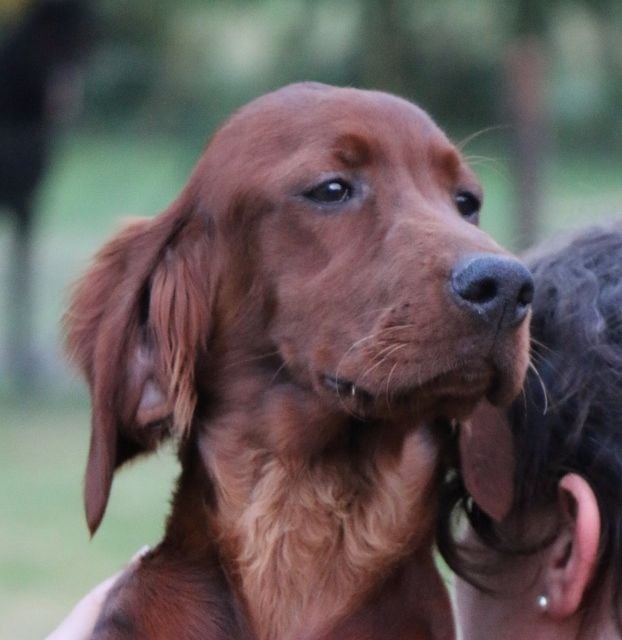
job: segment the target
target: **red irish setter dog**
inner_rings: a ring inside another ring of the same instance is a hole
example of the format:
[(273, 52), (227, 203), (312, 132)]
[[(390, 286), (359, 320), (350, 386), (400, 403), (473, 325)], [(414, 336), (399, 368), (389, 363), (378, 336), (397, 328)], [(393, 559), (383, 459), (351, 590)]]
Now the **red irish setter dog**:
[(104, 607), (93, 637), (190, 640), (450, 639), (454, 633), (447, 594), (432, 557), (437, 485), (443, 470), (442, 445), (450, 424), (465, 419), (483, 397), (500, 406), (518, 394), (528, 359), (527, 321), (533, 286), (528, 271), (477, 228), (481, 188), (458, 152), (424, 112), (405, 100), (382, 93), (299, 83), (258, 99), (239, 111), (215, 134), (179, 198), (157, 218), (134, 221), (105, 246), (75, 290), (67, 318), (69, 349), (90, 384), (93, 405), (92, 432), (86, 475), (85, 501), (89, 527), (94, 533), (103, 517), (116, 467), (172, 437), (178, 444), (182, 470), (163, 542), (120, 580)]

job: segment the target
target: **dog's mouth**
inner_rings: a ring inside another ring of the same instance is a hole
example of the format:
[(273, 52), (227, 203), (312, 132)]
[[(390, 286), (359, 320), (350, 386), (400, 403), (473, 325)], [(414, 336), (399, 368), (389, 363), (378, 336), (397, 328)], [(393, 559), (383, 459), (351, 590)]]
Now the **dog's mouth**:
[(333, 375), (325, 374), (321, 376), (322, 385), (328, 390), (333, 392), (341, 398), (350, 398), (365, 402), (369, 402), (373, 400), (374, 396), (371, 392), (357, 385), (353, 382)]
[(323, 388), (338, 398), (342, 405), (358, 413), (368, 415), (382, 413), (386, 410), (395, 411), (404, 410), (415, 415), (449, 415), (451, 420), (460, 420), (469, 415), (477, 403), (484, 398), (495, 404), (502, 386), (502, 379), (493, 366), (486, 366), (457, 368), (442, 373), (419, 385), (402, 386), (395, 388), (385, 387), (375, 390), (361, 386), (351, 380), (330, 374), (320, 375), (320, 383)]

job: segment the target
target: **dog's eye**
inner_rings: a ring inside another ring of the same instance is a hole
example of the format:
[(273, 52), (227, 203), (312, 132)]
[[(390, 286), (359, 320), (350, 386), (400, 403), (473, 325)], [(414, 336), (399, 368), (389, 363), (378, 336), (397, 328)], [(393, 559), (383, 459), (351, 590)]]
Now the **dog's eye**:
[(475, 219), (481, 207), (481, 200), (475, 195), (468, 191), (460, 191), (455, 197), (455, 203), (461, 215), (467, 219)]
[(307, 198), (317, 203), (328, 204), (341, 203), (350, 199), (352, 195), (352, 186), (342, 179), (330, 179), (310, 189), (302, 194)]

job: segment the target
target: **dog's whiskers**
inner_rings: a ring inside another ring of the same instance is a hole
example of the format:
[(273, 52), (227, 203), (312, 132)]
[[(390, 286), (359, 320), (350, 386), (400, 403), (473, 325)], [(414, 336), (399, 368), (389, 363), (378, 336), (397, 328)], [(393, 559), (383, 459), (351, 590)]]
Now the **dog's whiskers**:
[[(255, 362), (273, 357), (273, 356), (280, 355), (280, 351), (277, 349), (260, 355), (247, 358), (227, 363), (223, 368), (224, 370), (237, 367), (248, 363)], [(279, 370), (283, 367), (281, 366)]]
[(389, 411), (391, 410), (391, 401), (390, 384), (391, 378), (393, 374), (399, 363), (399, 361), (396, 361), (391, 369), (387, 379), (385, 387), (386, 391), (386, 400)]
[(534, 362), (530, 358), (528, 365), (529, 370), (533, 372), (541, 387), (543, 393), (544, 401), (544, 415), (546, 415), (549, 409), (548, 394), (545, 384)]
[(554, 350), (551, 347), (543, 343), (532, 336), (530, 340), (530, 342), (533, 352), (533, 347), (537, 347), (538, 350), (545, 351), (550, 353)]
[(407, 346), (407, 343), (400, 343), (394, 344), (388, 346), (384, 349), (379, 352), (375, 357), (381, 357), (376, 363), (369, 367), (357, 378), (356, 383), (357, 384), (362, 380), (363, 380), (367, 377), (375, 370), (387, 361), (387, 359), (397, 351)]
[(375, 338), (377, 334), (373, 333), (355, 341), (346, 351), (341, 357), (336, 370), (337, 375), (343, 362), (348, 356), (351, 352), (357, 348), (363, 343), (370, 340)]
[(280, 373), (284, 370), (286, 366), (285, 362), (283, 362), (277, 369), (273, 375), (270, 381), (268, 386), (272, 386), (277, 379)]
[(500, 125), (493, 125), (481, 129), (476, 131), (465, 138), (456, 144), (456, 147), (462, 152), (466, 146), (474, 140), (480, 137), (485, 134), (495, 131), (503, 130), (509, 128), (508, 125), (498, 124)]

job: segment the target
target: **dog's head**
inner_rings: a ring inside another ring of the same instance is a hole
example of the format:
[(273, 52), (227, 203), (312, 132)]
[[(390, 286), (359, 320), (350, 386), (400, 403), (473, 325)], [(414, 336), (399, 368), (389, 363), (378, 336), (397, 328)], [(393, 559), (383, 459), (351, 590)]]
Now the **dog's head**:
[(86, 505), (90, 530), (97, 528), (104, 511), (115, 467), (138, 452), (152, 450), (167, 433), (186, 434), (192, 426), (198, 401), (203, 409), (217, 393), (212, 385), (223, 371), (261, 361), (270, 384), (286, 384), (305, 393), (331, 412), (357, 415), (377, 420), (408, 414), (410, 420), (464, 418), (483, 397), (502, 405), (517, 395), (528, 360), (527, 318), (532, 286), (529, 273), (476, 226), (482, 197), (477, 180), (453, 145), (422, 110), (399, 98), (380, 93), (302, 83), (260, 98), (238, 112), (215, 134), (180, 197), (158, 218), (134, 222), (102, 249), (75, 292), (67, 318), (69, 348), (90, 382), (93, 401), (93, 427), (86, 481)]

